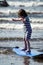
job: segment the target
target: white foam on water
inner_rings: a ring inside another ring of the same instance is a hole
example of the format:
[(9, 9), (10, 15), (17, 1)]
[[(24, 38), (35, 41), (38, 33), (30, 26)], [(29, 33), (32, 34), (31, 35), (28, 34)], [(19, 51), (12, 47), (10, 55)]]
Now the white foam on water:
[(37, 22), (40, 23), (42, 22), (43, 24), (43, 18), (30, 18), (31, 21), (37, 23)]
[(43, 5), (43, 2), (38, 2), (37, 6), (38, 5)]
[(9, 3), (8, 1), (9, 5), (13, 6), (13, 5), (17, 6), (22, 5), (27, 6), (25, 7), (32, 6), (43, 5), (43, 2), (37, 1), (25, 1), (27, 2), (23, 1), (9, 1)]
[(37, 24), (39, 23), (35, 24), (31, 24), (32, 28), (35, 29), (43, 29), (43, 24)]
[[(31, 8), (32, 9), (26, 8), (32, 6), (43, 5), (43, 2), (39, 1), (40, 0), (34, 1), (22, 1), (24, 2), (17, 0), (19, 1), (8, 1), (9, 5), (13, 6), (14, 5), (16, 6), (14, 7), (10, 7), (10, 6), (6, 8), (0, 7), (0, 12), (5, 12), (3, 13), (8, 14), (14, 12), (18, 12), (18, 11), (21, 7), (18, 6), (23, 5), (24, 5), (27, 12), (30, 12), (28, 11), (33, 12), (33, 11), (36, 12), (40, 12), (38, 11), (43, 12), (39, 10), (35, 10)], [(23, 27), (22, 23), (20, 26), (20, 24), (16, 24), (12, 23), (13, 24), (9, 23), (2, 23), (1, 25), (0, 23), (0, 28), (6, 28), (11, 29), (9, 28), (14, 29), (12, 28), (17, 29), (22, 29)], [(43, 22), (43, 19), (37, 18), (39, 19), (35, 18), (34, 18), (29, 19), (33, 22), (35, 22), (38, 24), (32, 24), (32, 28), (36, 28), (34, 27), (38, 28), (36, 27), (40, 28), (43, 28), (43, 24), (41, 24), (37, 23), (37, 21), (42, 22)], [(11, 18), (3, 18), (3, 20), (11, 20)], [(0, 19), (2, 19), (1, 17)]]
[(4, 23), (2, 24), (0, 24), (0, 28), (11, 29), (19, 29), (23, 28), (23, 24), (17, 24), (11, 23), (13, 24), (6, 23), (8, 24)]
[[(23, 24), (16, 24), (12, 23), (12, 24), (7, 23), (6, 25), (6, 23), (2, 23), (1, 25), (0, 23), (0, 28), (11, 29), (23, 29)], [(31, 28), (36, 29), (43, 29), (43, 24), (38, 24), (40, 23), (34, 24), (36, 23), (30, 25), (33, 27)]]
[[(34, 17), (30, 18), (30, 20), (33, 24), (34, 22), (37, 23), (43, 23), (43, 18), (32, 18)], [(0, 20), (1, 20), (5, 21), (3, 20), (7, 21), (8, 20), (10, 22), (12, 22), (12, 18), (13, 18), (15, 17), (10, 18), (10, 17), (6, 18), (0, 18)]]
[[(33, 2), (17, 2), (13, 4), (16, 6), (22, 5), (27, 6), (32, 6), (33, 4)], [(16, 5), (16, 3), (17, 3), (17, 4)]]
[[(5, 8), (6, 7), (2, 8), (4, 7), (0, 7), (0, 12), (8, 13), (11, 12), (18, 12), (19, 9), (22, 8), (29, 12), (33, 11), (34, 13), (34, 10), (36, 12), (40, 11), (38, 12), (42, 11), (41, 12), (43, 11), (36, 9), (35, 5), (36, 6), (43, 5), (43, 2), (37, 1), (25, 1), (27, 2), (23, 1), (24, 2), (20, 1), (8, 1), (8, 2), (10, 6)], [(29, 9), (29, 7), (30, 7), (30, 8)], [(32, 7), (33, 7), (33, 8), (32, 9)], [(35, 10), (34, 9), (35, 7)], [(2, 11), (2, 9), (3, 9), (3, 10)]]

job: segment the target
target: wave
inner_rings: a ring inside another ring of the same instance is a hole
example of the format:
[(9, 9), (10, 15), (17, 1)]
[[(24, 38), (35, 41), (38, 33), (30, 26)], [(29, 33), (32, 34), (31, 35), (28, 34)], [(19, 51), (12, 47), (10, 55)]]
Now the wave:
[[(17, 24), (12, 23), (8, 23), (6, 24), (7, 23), (3, 23), (1, 24), (0, 22), (0, 29), (23, 29), (23, 25), (25, 24), (21, 24), (15, 23)], [(43, 24), (35, 23), (31, 23), (32, 28), (35, 29), (42, 29), (43, 31)]]
[(0, 24), (0, 28), (3, 29), (1, 28), (6, 29), (19, 29), (23, 28), (23, 24), (18, 24), (10, 23), (12, 24), (6, 23), (8, 24), (2, 23), (4, 24)]
[(25, 1), (23, 2), (30, 1), (28, 2), (32, 1), (36, 1), (41, 2), (39, 1), (43, 2), (43, 0), (6, 0), (9, 1), (21, 1), (19, 2)]
[[(43, 17), (41, 17), (41, 18), (37, 17), (34, 15), (34, 17), (30, 15), (29, 15), (30, 21), (31, 23), (39, 23), (39, 24), (43, 24)], [(6, 24), (16, 23), (14, 21), (12, 21), (12, 18), (15, 18), (15, 17), (8, 17), (8, 18), (7, 17), (2, 17), (2, 18), (0, 18), (0, 23), (7, 25)], [(18, 21), (18, 23), (23, 23)], [(43, 13), (42, 16), (43, 16)], [(16, 17), (17, 18), (17, 17)]]
[(38, 24), (43, 23), (43, 18), (30, 18), (30, 21), (33, 23), (40, 23)]
[[(6, 19), (10, 18), (17, 17), (17, 14), (16, 9), (15, 11), (3, 12), (5, 11), (1, 12), (0, 13), (0, 19), (1, 19), (5, 18), (3, 19), (7, 18)], [(26, 10), (26, 11), (29, 16), (30, 17), (39, 18), (43, 18), (43, 12), (36, 11), (35, 13), (35, 11), (31, 12), (30, 10), (30, 12)]]
[[(7, 38), (8, 37), (4, 38), (0, 38), (0, 41), (9, 41), (7, 40), (12, 41), (23, 41), (23, 38), (19, 37), (17, 37), (11, 38), (13, 37)], [(31, 38), (30, 42), (31, 41), (43, 41), (43, 38)]]
[(21, 5), (28, 7), (28, 6), (32, 6), (43, 5), (43, 2), (39, 1), (9, 1), (8, 3), (12, 6), (17, 6), (17, 7)]
[[(8, 2), (10, 6), (6, 8), (4, 7), (5, 8), (1, 7), (0, 8), (0, 12), (8, 13), (12, 11), (13, 12), (18, 12), (19, 9), (22, 8), (30, 12), (31, 11), (39, 11), (40, 9), (40, 12), (43, 11), (43, 2), (37, 1), (25, 1), (27, 2), (23, 1), (17, 1), (13, 0), (15, 1), (8, 1)], [(2, 9), (3, 9), (3, 10), (2, 11)]]

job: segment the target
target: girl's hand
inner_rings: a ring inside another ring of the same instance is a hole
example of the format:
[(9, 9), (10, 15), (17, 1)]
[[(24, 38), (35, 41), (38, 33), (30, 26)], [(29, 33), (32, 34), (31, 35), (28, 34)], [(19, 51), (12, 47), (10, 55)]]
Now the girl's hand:
[(15, 18), (11, 20), (15, 21), (25, 21), (25, 19), (23, 18)]
[(21, 21), (23, 19), (19, 18), (15, 18), (11, 20), (15, 21)]
[(14, 19), (11, 20), (16, 21)]

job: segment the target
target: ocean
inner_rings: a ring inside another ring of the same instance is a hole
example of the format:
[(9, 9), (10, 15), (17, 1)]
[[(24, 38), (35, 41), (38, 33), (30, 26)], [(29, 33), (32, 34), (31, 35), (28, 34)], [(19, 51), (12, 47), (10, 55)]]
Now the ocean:
[[(21, 9), (25, 9), (28, 14), (30, 21), (32, 29), (32, 34), (30, 42), (32, 48), (36, 50), (43, 50), (43, 0), (5, 0), (8, 2), (9, 6), (7, 7), (0, 7), (0, 48), (0, 52), (3, 52), (5, 50), (4, 47), (16, 47), (14, 46), (24, 47), (24, 40), (23, 42), (24, 35), (24, 31), (23, 27), (24, 29), (23, 25), (25, 25), (20, 21), (16, 22), (11, 20), (14, 18), (17, 18), (18, 16), (18, 14), (17, 14), (20, 8)], [(1, 53), (0, 56), (0, 65), (20, 65), (21, 62), (21, 65), (37, 65), (35, 64), (39, 65), (37, 64), (42, 65), (43, 65), (43, 59), (32, 59), (25, 57), (21, 57), (17, 55), (14, 53), (14, 54), (11, 52), (7, 53), (9, 54), (5, 54)], [(3, 48), (2, 50), (1, 48), (2, 46)]]

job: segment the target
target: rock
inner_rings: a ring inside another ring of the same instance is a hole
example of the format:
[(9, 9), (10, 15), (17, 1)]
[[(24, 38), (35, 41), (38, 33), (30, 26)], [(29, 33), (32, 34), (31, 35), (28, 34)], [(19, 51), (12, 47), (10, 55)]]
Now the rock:
[(9, 6), (6, 0), (2, 1), (0, 1), (0, 6), (5, 7)]

